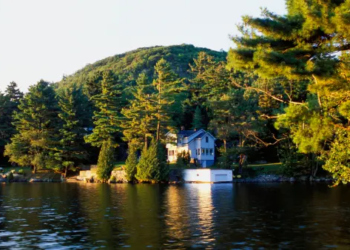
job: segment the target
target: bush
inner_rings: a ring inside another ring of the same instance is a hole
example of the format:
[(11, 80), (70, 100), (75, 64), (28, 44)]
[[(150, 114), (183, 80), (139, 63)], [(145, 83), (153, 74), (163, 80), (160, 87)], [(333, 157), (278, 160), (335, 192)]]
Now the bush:
[(190, 156), (189, 152), (184, 152), (183, 150), (183, 152), (178, 154), (177, 156), (176, 167), (180, 169), (183, 169), (189, 167), (190, 163)]
[(16, 173), (16, 170), (11, 170), (11, 173), (14, 174)]
[(11, 171), (7, 177), (8, 181), (11, 182), (13, 181), (14, 177), (12, 171)]
[(18, 170), (18, 174), (24, 174), (24, 170), (23, 169), (19, 169), (21, 170)]
[(112, 177), (111, 175), (110, 182), (115, 183), (117, 180), (115, 176), (113, 175)]

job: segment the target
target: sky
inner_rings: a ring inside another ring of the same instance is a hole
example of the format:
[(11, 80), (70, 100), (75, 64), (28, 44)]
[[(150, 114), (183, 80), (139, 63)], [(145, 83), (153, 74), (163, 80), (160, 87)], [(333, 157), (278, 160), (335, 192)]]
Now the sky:
[(284, 0), (116, 0), (0, 0), (0, 91), (4, 91), (9, 82), (15, 81), (23, 92), (31, 85), (35, 84), (41, 79), (52, 82), (60, 81), (63, 75), (70, 75), (88, 64), (104, 58), (139, 48), (160, 45), (192, 44), (199, 47), (228, 51), (234, 45), (229, 38), (230, 35), (234, 36), (239, 34), (236, 27), (241, 21), (243, 15), (259, 16), (261, 12), (260, 7), (265, 7), (274, 12), (280, 14), (286, 13)]

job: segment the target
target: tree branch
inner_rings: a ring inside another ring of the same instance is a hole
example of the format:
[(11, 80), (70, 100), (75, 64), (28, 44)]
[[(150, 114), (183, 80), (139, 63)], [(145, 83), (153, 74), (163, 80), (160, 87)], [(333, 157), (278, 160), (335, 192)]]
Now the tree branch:
[(273, 99), (280, 102), (285, 103), (290, 103), (298, 105), (302, 105), (306, 104), (302, 102), (296, 102), (291, 100), (287, 101), (283, 100), (283, 99), (271, 94), (268, 92), (259, 88), (257, 88), (249, 86), (242, 86), (233, 80), (232, 77), (230, 77), (231, 81), (236, 87), (246, 89), (250, 89), (259, 92), (263, 93)]

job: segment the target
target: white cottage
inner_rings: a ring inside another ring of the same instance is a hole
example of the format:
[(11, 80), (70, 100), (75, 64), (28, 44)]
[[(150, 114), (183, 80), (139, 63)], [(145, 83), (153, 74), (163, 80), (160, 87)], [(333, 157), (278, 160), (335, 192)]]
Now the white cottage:
[(167, 142), (166, 147), (168, 151), (168, 162), (176, 162), (178, 154), (182, 152), (189, 152), (191, 159), (191, 161), (195, 159), (200, 163), (202, 167), (208, 167), (214, 165), (215, 149), (215, 142), (216, 138), (208, 132), (202, 129), (198, 130), (182, 130), (177, 134), (169, 132), (166, 134), (167, 138)]

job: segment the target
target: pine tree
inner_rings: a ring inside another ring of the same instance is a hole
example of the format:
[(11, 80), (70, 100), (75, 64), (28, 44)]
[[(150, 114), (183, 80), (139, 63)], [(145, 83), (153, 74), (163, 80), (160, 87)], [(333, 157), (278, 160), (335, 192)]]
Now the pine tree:
[(5, 91), (6, 95), (10, 98), (10, 101), (15, 105), (13, 106), (17, 106), (19, 105), (19, 101), (23, 98), (24, 94), (20, 91), (16, 83), (14, 82), (10, 82), (10, 83), (7, 87)]
[(141, 73), (137, 81), (137, 85), (133, 87), (132, 94), (133, 98), (128, 106), (124, 108), (121, 113), (124, 115), (124, 119), (121, 125), (123, 129), (124, 139), (138, 149), (145, 147), (147, 150), (148, 144), (148, 139), (154, 134), (155, 130), (155, 119), (154, 115), (156, 108), (155, 106), (156, 102), (154, 98), (154, 94), (155, 90), (153, 85), (149, 83), (146, 75)]
[(17, 163), (21, 166), (32, 166), (34, 174), (37, 169), (45, 167), (54, 167), (55, 165), (53, 154), (57, 145), (57, 136), (59, 127), (58, 110), (57, 102), (54, 90), (48, 82), (42, 80), (36, 84), (30, 87), (28, 92), (20, 102), (18, 107), (19, 111), (14, 113), (14, 122), (17, 132), (11, 139), (11, 143), (6, 145), (4, 154), (9, 157), (11, 162)]
[(121, 86), (117, 82), (111, 71), (105, 71), (103, 74), (103, 79), (101, 82), (101, 86), (102, 90), (101, 94), (96, 95), (91, 98), (98, 110), (94, 112), (94, 128), (92, 134), (85, 136), (85, 141), (94, 146), (101, 148), (99, 155), (98, 166), (98, 177), (103, 181), (108, 180), (106, 174), (110, 174), (111, 166), (109, 160), (104, 157), (115, 153), (111, 147), (118, 147), (117, 137), (120, 130), (122, 119), (120, 112), (123, 104)]
[(202, 121), (203, 119), (201, 109), (198, 105), (195, 111), (194, 116), (193, 122), (192, 125), (193, 130), (194, 129), (200, 129), (204, 128), (203, 122)]
[(60, 142), (57, 148), (58, 152), (54, 155), (59, 159), (63, 167), (65, 178), (69, 169), (74, 169), (74, 166), (86, 158), (87, 154), (83, 146), (84, 144), (84, 136), (86, 132), (84, 127), (84, 123), (88, 117), (86, 117), (88, 106), (87, 99), (80, 88), (73, 84), (72, 86), (61, 91), (59, 98), (59, 104), (60, 110), (59, 117), (62, 121), (62, 128), (59, 130)]
[(141, 157), (137, 167), (136, 179), (142, 182), (153, 182), (166, 181), (168, 180), (169, 168), (166, 161), (166, 154), (164, 148), (160, 143), (153, 139), (148, 149), (144, 149), (141, 155)]
[(0, 94), (0, 146), (3, 146), (10, 142), (10, 138), (15, 134), (16, 130), (13, 124), (13, 120), (12, 115), (13, 117), (14, 112), (18, 111), (18, 106), (20, 101), (23, 97), (23, 93), (19, 90), (15, 82), (11, 82), (7, 87), (4, 94)]
[(131, 144), (129, 144), (128, 156), (125, 163), (126, 165), (126, 170), (125, 168), (127, 179), (130, 183), (131, 182), (135, 180), (135, 176), (137, 171), (137, 166), (138, 162), (137, 155), (137, 150), (135, 146)]
[(94, 112), (94, 126), (93, 133), (85, 137), (85, 141), (97, 147), (101, 147), (104, 142), (110, 140), (114, 146), (117, 146), (116, 140), (117, 134), (120, 130), (120, 125), (122, 120), (120, 112), (122, 105), (122, 92), (119, 84), (116, 84), (116, 80), (114, 76), (111, 71), (105, 71), (103, 74), (103, 79), (101, 82), (102, 93), (94, 96), (90, 99), (95, 103), (95, 107), (99, 110)]
[(178, 78), (171, 69), (170, 65), (165, 59), (160, 59), (155, 66), (155, 70), (157, 78), (152, 82), (156, 89), (155, 95), (156, 105), (156, 111), (155, 116), (157, 124), (156, 131), (156, 140), (160, 142), (165, 131), (173, 129), (174, 125), (173, 121), (179, 113), (179, 106), (181, 109), (181, 103), (185, 100), (185, 96), (181, 95), (184, 89), (186, 89), (182, 85)]
[(114, 167), (115, 159), (115, 148), (111, 139), (110, 139), (103, 142), (99, 155), (97, 167), (97, 176), (99, 180), (103, 182), (107, 182), (110, 177), (112, 171)]
[(154, 179), (159, 182), (162, 181), (168, 181), (169, 179), (169, 166), (167, 162), (166, 151), (164, 145), (159, 142), (158, 142), (156, 146), (157, 146), (157, 158), (159, 163), (159, 167), (155, 169), (155, 175)]
[(143, 150), (138, 164), (137, 165), (137, 172), (135, 176), (138, 181), (141, 182), (148, 182), (153, 181), (153, 180), (155, 173), (154, 169), (159, 168), (159, 163), (157, 157), (157, 145), (153, 139), (150, 145), (147, 149), (145, 147)]

